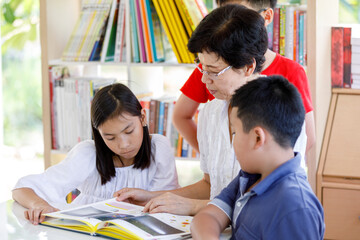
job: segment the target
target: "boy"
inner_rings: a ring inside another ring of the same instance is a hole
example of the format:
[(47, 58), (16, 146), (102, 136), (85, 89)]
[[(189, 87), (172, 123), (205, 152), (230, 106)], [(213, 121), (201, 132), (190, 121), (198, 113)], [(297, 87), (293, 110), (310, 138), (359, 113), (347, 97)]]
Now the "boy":
[(324, 218), (322, 206), (317, 199), (307, 181), (305, 172), (300, 166), (300, 154), (293, 152), (294, 144), (300, 133), (305, 113), (300, 95), (294, 86), (281, 76), (274, 76), (268, 77), (262, 77), (247, 83), (236, 91), (231, 100), (231, 110), (230, 119), (235, 153), (242, 169), (239, 174), (221, 193), (195, 216), (191, 225), (192, 234), (194, 239), (215, 239), (231, 222), (233, 239), (323, 239), (324, 231)]
[[(307, 136), (306, 146), (301, 146), (306, 152), (315, 144), (315, 128), (312, 101), (310, 93), (308, 80), (303, 67), (294, 61), (286, 58), (268, 49), (265, 55), (265, 62), (261, 73), (268, 76), (273, 75), (281, 75), (283, 76), (296, 86), (302, 97), (306, 113), (305, 118), (306, 138)], [(198, 150), (197, 133), (197, 125), (192, 119), (200, 103), (205, 103), (209, 100), (213, 100), (214, 98), (206, 88), (205, 84), (201, 82), (202, 75), (199, 70), (195, 69), (187, 81), (181, 89), (182, 93), (177, 102), (174, 108), (173, 117), (173, 122), (175, 126), (182, 135), (193, 148)], [(238, 4), (243, 5), (258, 12), (265, 19), (265, 27), (273, 21), (274, 9), (277, 3), (277, 0), (217, 0), (218, 6), (223, 6), (227, 4)]]

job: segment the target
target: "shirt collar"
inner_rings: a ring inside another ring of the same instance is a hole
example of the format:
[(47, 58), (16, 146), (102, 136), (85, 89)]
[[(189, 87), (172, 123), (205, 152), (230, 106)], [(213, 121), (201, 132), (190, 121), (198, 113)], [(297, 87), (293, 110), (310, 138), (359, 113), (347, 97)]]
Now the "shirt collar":
[[(300, 169), (301, 155), (300, 153), (295, 153), (295, 157), (289, 160), (276, 169), (269, 175), (264, 179), (257, 184), (251, 191), (257, 193), (255, 194), (260, 195), (267, 191), (268, 188), (272, 186), (273, 183), (285, 176), (298, 171)], [(241, 171), (240, 175), (249, 179), (249, 181), (246, 188), (247, 189), (258, 179), (260, 175), (258, 174), (251, 174)], [(254, 179), (253, 181), (251, 180), (250, 179)]]

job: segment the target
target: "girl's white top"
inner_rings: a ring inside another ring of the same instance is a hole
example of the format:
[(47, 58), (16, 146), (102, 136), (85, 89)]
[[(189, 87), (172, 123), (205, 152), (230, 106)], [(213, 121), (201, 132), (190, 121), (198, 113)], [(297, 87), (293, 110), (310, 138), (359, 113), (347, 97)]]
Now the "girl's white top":
[(72, 202), (76, 204), (86, 204), (100, 201), (112, 198), (114, 192), (126, 187), (133, 188), (139, 188), (152, 191), (161, 190), (168, 190), (175, 189), (179, 187), (173, 151), (167, 138), (158, 134), (153, 134), (151, 140), (151, 148), (153, 156), (150, 166), (144, 170), (136, 169), (132, 166), (116, 168), (116, 176), (104, 185), (101, 185), (101, 179), (96, 167), (96, 152), (93, 140), (89, 140), (79, 143), (69, 152), (67, 156), (62, 162), (47, 169), (44, 173), (25, 176), (18, 181), (14, 189), (21, 188), (30, 188), (34, 190), (37, 195), (50, 203), (66, 203), (65, 199), (67, 194), (76, 188), (82, 193)]
[[(215, 99), (205, 104), (203, 109), (199, 113), (198, 128), (197, 137), (199, 145), (200, 155), (200, 165), (201, 169), (204, 173), (209, 174), (211, 187), (210, 198), (211, 200), (220, 193), (237, 175), (240, 169), (240, 165), (236, 158), (233, 147), (230, 141), (228, 112), (229, 102), (224, 100)], [(294, 147), (294, 152), (301, 152), (302, 161), (301, 165), (305, 169), (305, 157), (306, 143), (307, 139), (305, 129), (305, 122), (304, 122), (301, 133)]]

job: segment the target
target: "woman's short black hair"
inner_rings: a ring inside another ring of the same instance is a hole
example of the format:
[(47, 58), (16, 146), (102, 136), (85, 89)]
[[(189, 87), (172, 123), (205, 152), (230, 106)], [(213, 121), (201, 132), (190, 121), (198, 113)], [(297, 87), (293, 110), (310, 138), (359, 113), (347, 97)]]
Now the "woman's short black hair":
[(220, 57), (228, 64), (234, 68), (241, 68), (247, 65), (251, 65), (255, 59), (256, 65), (255, 72), (260, 72), (265, 59), (264, 55), (268, 47), (267, 31), (264, 25), (264, 19), (255, 11), (240, 5), (233, 4), (229, 4), (213, 10), (201, 21), (193, 33), (187, 45), (190, 52), (195, 53), (199, 53), (204, 51), (217, 54)]
[[(113, 158), (116, 154), (108, 148), (100, 134), (98, 128), (101, 125), (107, 120), (125, 113), (141, 118), (141, 113), (142, 107), (137, 98), (128, 87), (120, 83), (117, 83), (104, 87), (97, 92), (92, 100), (91, 109), (91, 119), (93, 136), (96, 150), (96, 166), (101, 178), (101, 183), (104, 184), (109, 181), (115, 176), (115, 167), (113, 162)], [(134, 168), (144, 169), (150, 167), (151, 151), (151, 142), (148, 127), (144, 125), (143, 130), (143, 137), (142, 144), (139, 151), (135, 157), (134, 164)]]
[(293, 148), (300, 134), (305, 118), (305, 112), (302, 99), (296, 87), (286, 79), (279, 75), (274, 75), (267, 77), (260, 77), (247, 83), (234, 92), (235, 93), (230, 101), (231, 107), (237, 107), (237, 117), (242, 121), (244, 133), (247, 133), (256, 126), (260, 126), (265, 128), (271, 133), (278, 144), (284, 148), (292, 147)]
[(265, 9), (271, 7), (269, 8), (275, 9), (277, 2), (277, 0), (217, 0), (216, 2), (218, 6), (223, 6), (224, 4), (231, 3), (237, 3), (241, 4), (242, 3), (246, 3), (256, 10)]

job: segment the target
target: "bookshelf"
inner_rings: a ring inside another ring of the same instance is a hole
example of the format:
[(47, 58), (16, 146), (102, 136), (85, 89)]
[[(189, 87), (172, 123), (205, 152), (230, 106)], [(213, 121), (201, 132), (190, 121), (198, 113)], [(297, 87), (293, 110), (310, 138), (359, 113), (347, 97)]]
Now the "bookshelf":
[[(320, 149), (326, 121), (327, 112), (330, 101), (331, 90), (330, 87), (330, 36), (331, 26), (337, 23), (339, 5), (338, 0), (320, 0), (316, 1), (307, 1), (307, 44), (307, 71), (313, 102), (315, 118), (316, 134), (316, 145), (308, 155), (309, 163), (308, 174), (310, 183), (315, 191), (315, 179), (318, 159), (320, 154)], [(40, 24), (42, 59), (42, 79), (43, 97), (42, 101), (43, 107), (44, 143), (44, 157), (45, 169), (62, 158), (61, 154), (52, 153), (51, 148), (51, 129), (49, 95), (48, 66), (52, 64), (57, 64), (60, 57), (79, 15), (81, 0), (66, 0), (62, 1), (52, 0), (40, 0)], [(93, 63), (87, 62), (65, 63), (69, 65), (80, 65), (84, 67), (84, 72), (91, 74), (106, 74), (105, 72), (110, 69), (121, 73), (125, 80), (130, 79), (135, 79), (137, 74), (142, 67), (150, 71), (158, 69), (158, 74), (163, 76), (174, 69), (179, 69), (179, 65), (186, 76), (181, 79), (179, 86), (185, 81), (192, 70), (194, 66), (174, 63), (151, 64), (134, 64), (127, 60), (127, 62), (118, 64), (110, 63)], [(164, 79), (162, 79), (153, 86), (163, 85)], [(129, 41), (129, 33), (126, 31), (126, 37)], [(129, 13), (127, 12), (127, 18), (129, 18)]]
[[(195, 65), (179, 63), (175, 61), (154, 63), (132, 63), (130, 57), (126, 57), (126, 61), (122, 62), (102, 62), (98, 61), (84, 62), (64, 61), (60, 60), (67, 43), (80, 14), (81, 8), (81, 0), (65, 0), (60, 2), (56, 0), (40, 0), (40, 26), (42, 58), (42, 95), (44, 147), (44, 164), (45, 168), (55, 164), (62, 160), (67, 155), (65, 151), (52, 150), (51, 141), (51, 113), (49, 83), (49, 66), (56, 65), (66, 66), (70, 68), (79, 68), (80, 76), (89, 77), (107, 77), (116, 78), (116, 80), (129, 86), (135, 94), (141, 94), (145, 92), (152, 92), (154, 98), (162, 96), (165, 92), (168, 94), (174, 94), (175, 97), (180, 94), (180, 88), (194, 69)], [(130, 42), (130, 29), (129, 25), (130, 13), (126, 11), (125, 33), (126, 43)], [(131, 56), (131, 47), (126, 47), (126, 56)], [(129, 9), (129, 1), (126, 1), (126, 9)]]
[(358, 141), (360, 137), (360, 114), (359, 110), (360, 100), (360, 89), (352, 89), (334, 88), (332, 91), (331, 101), (321, 153), (320, 157), (319, 168), (317, 174), (317, 195), (324, 207), (325, 221), (326, 225), (325, 236), (326, 239), (354, 239), (360, 234), (359, 221), (360, 211), (359, 207), (360, 195), (360, 160), (359, 162), (360, 151)]

